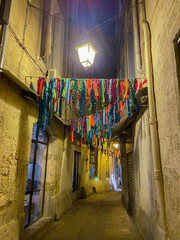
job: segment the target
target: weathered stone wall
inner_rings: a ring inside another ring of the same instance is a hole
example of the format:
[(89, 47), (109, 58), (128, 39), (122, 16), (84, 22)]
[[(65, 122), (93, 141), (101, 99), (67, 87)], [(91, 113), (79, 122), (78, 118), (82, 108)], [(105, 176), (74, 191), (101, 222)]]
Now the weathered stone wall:
[[(25, 191), (30, 153), (33, 124), (37, 122), (37, 104), (22, 97), (20, 89), (16, 89), (13, 85), (9, 84), (9, 80), (0, 78), (0, 125), (1, 129), (0, 134), (0, 225), (0, 239), (7, 240), (9, 239), (14, 240), (22, 239), (24, 231), (24, 205)], [(80, 168), (80, 187), (83, 186), (87, 189), (87, 195), (92, 194), (92, 187), (96, 186), (97, 192), (103, 191), (111, 189), (109, 181), (104, 172), (101, 180), (95, 181), (93, 180), (89, 181), (89, 152), (87, 145), (83, 144), (82, 150), (79, 142), (71, 143), (70, 136), (70, 130), (62, 125), (60, 121), (53, 117), (50, 127), (47, 127), (47, 133), (49, 137), (47, 165), (45, 185), (45, 196), (43, 216), (52, 218), (52, 220), (60, 217), (72, 207), (73, 202), (80, 196), (80, 192), (72, 193), (72, 169), (74, 158), (74, 151), (81, 151)], [(41, 59), (39, 59), (40, 53), (40, 49), (42, 22), (42, 15), (33, 9), (28, 8), (27, 15), (27, 24), (24, 37), (23, 36), (27, 4), (27, 0), (14, 0), (12, 3), (10, 18), (10, 25), (18, 38), (22, 43), (25, 36), (24, 45), (26, 48), (45, 72), (47, 68)], [(3, 66), (29, 86), (30, 80), (25, 81), (25, 76), (42, 76), (40, 69), (28, 58), (8, 29)], [(36, 1), (34, 0), (30, 2), (42, 9), (42, 1)], [(100, 171), (106, 171), (106, 165), (104, 164)], [(35, 87), (37, 79), (33, 79)], [(65, 111), (65, 105), (63, 105), (63, 115)], [(86, 170), (86, 158), (88, 161)], [(57, 8), (55, 12), (60, 12)], [(98, 158), (102, 158), (101, 153)], [(103, 159), (97, 160), (103, 162)]]
[(158, 226), (158, 218), (160, 217), (158, 211), (158, 207), (156, 204), (156, 195), (154, 183), (153, 166), (152, 159), (151, 144), (150, 140), (149, 117), (149, 112), (147, 108), (145, 111), (137, 121), (134, 126), (135, 127), (134, 131), (133, 154), (134, 163), (135, 183), (136, 188), (135, 194), (136, 204), (135, 221), (138, 228), (140, 232), (146, 240), (150, 235), (152, 239), (163, 239), (161, 235), (160, 230)]
[(46, 177), (45, 188), (45, 195), (44, 212), (44, 216), (48, 217), (52, 217), (54, 219), (58, 217), (58, 212), (59, 206), (57, 203), (59, 195), (61, 178), (62, 159), (62, 155), (64, 148), (64, 128), (62, 124), (58, 124), (53, 117), (53, 121), (51, 121), (51, 126), (47, 128), (47, 132), (49, 137), (48, 150)]
[[(58, 52), (63, 51), (64, 37), (64, 26), (59, 24), (63, 22), (56, 19), (54, 27), (56, 27), (56, 33), (62, 34), (62, 36), (56, 36), (55, 40), (51, 38), (53, 50), (50, 57), (51, 61), (47, 60), (46, 64), (40, 55), (42, 35), (43, 12), (29, 6), (27, 7), (27, 0), (13, 0), (12, 2), (9, 22), (10, 26), (8, 29), (7, 34), (6, 46), (5, 50), (3, 68), (10, 70), (12, 74), (13, 74), (19, 78), (29, 86), (31, 80), (36, 87), (36, 81), (38, 76), (44, 76), (49, 68), (56, 68), (58, 65), (57, 73), (59, 78), (59, 71), (63, 72), (62, 67), (63, 63), (62, 54), (61, 52), (61, 57)], [(60, 14), (55, 16), (63, 19), (62, 11), (59, 7), (57, 0), (53, 0), (52, 10), (54, 14)], [(30, 3), (43, 11), (43, 0), (38, 1), (32, 0)], [(23, 44), (27, 51), (29, 52), (30, 56), (25, 53), (25, 52), (19, 44), (19, 40)], [(9, 28), (12, 28), (16, 36), (14, 37)], [(60, 39), (62, 41), (57, 45), (56, 39)], [(26, 76), (35, 76), (35, 78), (26, 78)], [(60, 45), (62, 43), (62, 48)]]
[(8, 81), (0, 79), (0, 124), (1, 128), (0, 135), (0, 201), (0, 236), (4, 239), (19, 239), (19, 236), (22, 232), (24, 225), (24, 200), (28, 166), (31, 142), (33, 123), (35, 123), (37, 118), (37, 111), (33, 106), (22, 97), (15, 93), (9, 85)]
[[(0, 135), (0, 148), (1, 152), (0, 159), (0, 236), (4, 239), (11, 239), (15, 240), (22, 239), (24, 228), (24, 201), (27, 176), (30, 153), (31, 143), (33, 124), (37, 122), (37, 104), (27, 100), (20, 95), (20, 91), (14, 89), (8, 84), (9, 80), (0, 78), (0, 85), (1, 90), (0, 95), (0, 124), (1, 128)], [(54, 117), (51, 122), (51, 126), (46, 128), (49, 138), (46, 176), (45, 187), (45, 197), (43, 217), (59, 218), (72, 207), (73, 198), (72, 191), (72, 163), (74, 159), (74, 150), (81, 152), (80, 143), (76, 142), (73, 145), (70, 141), (70, 130), (66, 128), (59, 122)], [(80, 186), (84, 176), (84, 158), (87, 157), (82, 155), (80, 162), (81, 169)], [(89, 175), (86, 176), (87, 185), (89, 180)]]
[[(20, 96), (21, 92), (6, 79), (0, 79), (1, 90), (0, 93), (1, 108), (0, 113), (0, 123), (1, 127), (0, 136), (0, 147), (1, 149), (0, 162), (0, 236), (4, 239), (21, 239), (24, 231), (24, 204), (25, 190), (30, 152), (32, 132), (33, 125), (37, 120), (37, 104), (28, 101), (24, 98)], [(13, 74), (18, 77), (29, 86), (30, 80), (25, 81), (25, 76), (36, 76), (43, 75), (37, 66), (24, 52), (17, 42), (18, 40), (23, 44), (34, 59), (42, 68), (45, 72), (47, 66), (39, 59), (40, 55), (41, 30), (42, 24), (42, 14), (30, 8), (26, 9), (27, 5), (27, 1), (23, 0), (16, 0), (12, 2), (10, 17), (10, 26), (16, 34), (16, 40), (8, 28), (7, 39), (5, 47), (4, 61), (3, 68), (7, 69)], [(55, 198), (57, 193), (57, 186), (60, 180), (61, 152), (63, 145), (63, 128), (56, 124), (53, 131), (49, 130), (50, 136), (48, 160), (47, 165), (46, 190), (45, 199), (44, 216), (50, 216), (54, 218), (56, 214)], [(31, 1), (31, 3), (42, 9), (42, 1)], [(26, 20), (26, 10), (27, 12), (27, 23)]]
[[(18, 239), (22, 238), (24, 229), (24, 204), (25, 190), (30, 152), (33, 124), (37, 122), (37, 104), (29, 102), (12, 89), (8, 84), (8, 80), (4, 79), (0, 79), (1, 90), (0, 97), (1, 108), (0, 121), (1, 128), (0, 137), (1, 154), (0, 159), (0, 197), (0, 221), (1, 225), (0, 230), (0, 236), (3, 236), (3, 239)], [(104, 158), (97, 160), (103, 162), (103, 167), (98, 170), (103, 172), (103, 176), (101, 180), (89, 180), (89, 158), (90, 154), (87, 145), (83, 144), (82, 150), (79, 142), (71, 143), (70, 134), (69, 129), (64, 127), (61, 123), (53, 118), (51, 122), (51, 126), (47, 128), (47, 133), (49, 137), (47, 166), (45, 186), (45, 197), (43, 217), (51, 217), (53, 220), (59, 218), (71, 208), (74, 200), (77, 200), (80, 196), (79, 192), (72, 194), (72, 169), (74, 158), (74, 151), (81, 151), (80, 168), (80, 187), (84, 186), (88, 195), (93, 193), (92, 187), (96, 187), (97, 192), (101, 192), (111, 190), (109, 179), (106, 179), (106, 162)], [(88, 159), (87, 168), (86, 167), (86, 159)]]
[(127, 210), (128, 208), (128, 182), (127, 165), (126, 148), (126, 146), (125, 139), (121, 138), (120, 146), (121, 156), (122, 175), (122, 200), (124, 205)]
[(156, 105), (157, 113), (158, 129), (160, 146), (161, 160), (163, 173), (165, 197), (166, 213), (168, 232), (169, 239), (175, 240), (180, 234), (180, 211), (180, 174), (179, 176), (180, 168), (179, 160), (180, 158), (180, 113), (180, 99), (178, 85), (177, 73), (173, 41), (180, 28), (180, 1), (171, 0), (167, 1), (159, 0), (146, 0), (146, 12), (147, 20), (150, 25), (151, 35), (152, 57), (154, 76), (154, 82)]
[[(12, 3), (10, 15), (10, 25), (15, 33), (17, 37), (24, 45), (28, 51), (37, 63), (37, 64), (41, 66), (44, 72), (46, 72), (46, 67), (42, 60), (39, 59), (40, 55), (41, 38), (42, 22), (42, 14), (34, 9), (28, 7), (27, 12), (27, 23), (26, 20), (26, 14), (27, 0), (13, 0)], [(5, 51), (3, 68), (10, 70), (13, 74), (25, 82), (25, 76), (44, 76), (40, 70), (37, 66), (25, 53), (19, 45), (15, 38), (13, 36), (8, 28), (6, 46)], [(43, 5), (43, 0), (37, 2), (33, 0), (31, 3), (42, 9)], [(30, 83), (30, 79), (27, 79), (28, 86)], [(31, 79), (35, 81), (37, 79)]]
[[(148, 21), (151, 33), (151, 44), (154, 84), (159, 138), (161, 159), (163, 174), (165, 197), (165, 201), (167, 224), (168, 237), (173, 240), (177, 238), (180, 234), (179, 226), (180, 222), (179, 214), (180, 202), (179, 198), (180, 180), (179, 173), (180, 167), (179, 163), (180, 155), (180, 116), (180, 100), (175, 55), (173, 41), (179, 30), (180, 22), (180, 1), (172, 0), (167, 1), (161, 0), (145, 0), (145, 13), (143, 13), (143, 2), (138, 0), (140, 40), (142, 63), (142, 73), (136, 72), (137, 77), (145, 77), (144, 35), (142, 22), (145, 18)], [(161, 222), (159, 214), (159, 204), (154, 183), (151, 147), (149, 128), (149, 114), (147, 109), (142, 115), (138, 121), (134, 125), (134, 148), (133, 146), (135, 169), (136, 197), (136, 212), (135, 221), (142, 234), (150, 239), (164, 239), (164, 234), (160, 228)], [(126, 207), (128, 203), (128, 193), (127, 189), (125, 148), (124, 141), (121, 145), (122, 163), (122, 175), (124, 179), (123, 194), (123, 199)], [(122, 27), (124, 33), (121, 42), (121, 51), (120, 72), (126, 67), (122, 59), (128, 54), (122, 51), (127, 48), (124, 42), (127, 33), (127, 29)], [(127, 24), (124, 21), (124, 27)]]

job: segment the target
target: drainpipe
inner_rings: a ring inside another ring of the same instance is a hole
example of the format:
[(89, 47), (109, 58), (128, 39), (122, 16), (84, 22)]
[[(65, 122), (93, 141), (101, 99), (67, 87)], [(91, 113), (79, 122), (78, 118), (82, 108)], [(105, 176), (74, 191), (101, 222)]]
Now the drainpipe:
[(138, 17), (137, 4), (136, 0), (132, 0), (132, 4), (133, 20), (134, 37), (135, 51), (136, 65), (136, 69), (138, 73), (142, 74), (143, 73), (142, 68), (142, 63), (140, 47), (139, 29), (138, 26), (139, 26), (138, 21)]
[(144, 52), (145, 60), (145, 65), (146, 77), (148, 80), (148, 91), (149, 113), (150, 117), (149, 120), (152, 150), (153, 164), (154, 171), (155, 185), (157, 191), (160, 207), (160, 212), (162, 219), (163, 228), (165, 232), (165, 239), (167, 239), (167, 234), (166, 215), (165, 206), (164, 187), (162, 170), (160, 154), (160, 149), (158, 135), (157, 120), (156, 113), (154, 88), (153, 79), (152, 55), (151, 52), (151, 43), (150, 28), (148, 23), (146, 20), (145, 7), (144, 3), (140, 0), (138, 0), (139, 14), (140, 21), (142, 24), (142, 26), (144, 34), (144, 40), (145, 48)]
[(154, 171), (155, 185), (157, 192), (159, 200), (160, 207), (160, 211), (162, 218), (163, 227), (165, 231), (165, 237), (167, 233), (166, 229), (166, 215), (165, 210), (164, 191), (162, 169), (160, 155), (160, 151), (158, 137), (157, 123), (156, 114), (155, 103), (154, 92), (153, 79), (152, 60), (151, 55), (150, 36), (150, 32), (149, 25), (147, 21), (143, 21), (142, 25), (143, 27), (144, 33), (145, 55), (145, 63), (146, 77), (148, 80), (148, 91), (149, 113), (150, 116), (149, 121), (150, 129), (151, 141), (152, 149), (153, 165)]

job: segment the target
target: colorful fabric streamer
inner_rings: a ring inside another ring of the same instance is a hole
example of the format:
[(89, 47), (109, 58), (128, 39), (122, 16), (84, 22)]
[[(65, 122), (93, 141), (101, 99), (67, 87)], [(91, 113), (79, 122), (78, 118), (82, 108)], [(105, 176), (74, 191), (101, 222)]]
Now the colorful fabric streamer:
[[(37, 93), (39, 94), (38, 111), (38, 127), (41, 128), (46, 129), (47, 119), (49, 126), (54, 112), (59, 112), (59, 118), (62, 114), (62, 102), (65, 101), (70, 106), (74, 104), (78, 104), (82, 118), (77, 120), (71, 121), (72, 140), (74, 141), (74, 136), (76, 135), (86, 139), (90, 143), (93, 141), (94, 135), (98, 138), (103, 136), (110, 137), (112, 125), (114, 122), (114, 128), (120, 120), (124, 106), (127, 104), (128, 108), (128, 118), (132, 117), (133, 113), (133, 105), (136, 105), (136, 111), (138, 111), (137, 100), (136, 102), (135, 94), (140, 87), (148, 81), (146, 80), (139, 84), (138, 79), (134, 78), (129, 79), (125, 78), (111, 79), (94, 79), (54, 78), (48, 79), (40, 76), (37, 82)], [(85, 108), (86, 106), (86, 115), (89, 110), (89, 116), (83, 117)], [(35, 92), (32, 82), (29, 87)], [(100, 110), (98, 112), (96, 106), (100, 106)], [(91, 114), (92, 112), (96, 112), (95, 114)], [(38, 137), (38, 130), (37, 135)]]

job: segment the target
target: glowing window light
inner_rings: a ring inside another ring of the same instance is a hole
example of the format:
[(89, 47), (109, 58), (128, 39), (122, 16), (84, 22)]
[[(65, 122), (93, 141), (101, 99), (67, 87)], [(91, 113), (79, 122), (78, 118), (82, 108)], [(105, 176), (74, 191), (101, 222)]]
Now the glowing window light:
[(80, 46), (76, 47), (76, 49), (78, 52), (80, 62), (83, 66), (86, 70), (87, 69), (93, 65), (95, 58), (95, 57), (97, 53), (96, 49), (93, 47), (91, 43), (87, 43), (85, 44), (84, 44)]

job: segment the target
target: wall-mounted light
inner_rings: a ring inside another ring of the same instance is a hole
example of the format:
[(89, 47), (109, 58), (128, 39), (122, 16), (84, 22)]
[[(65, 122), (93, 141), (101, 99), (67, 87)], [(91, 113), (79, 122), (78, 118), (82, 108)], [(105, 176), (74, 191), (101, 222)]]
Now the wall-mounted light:
[(116, 150), (119, 146), (119, 144), (115, 143), (114, 145), (113, 143), (113, 146)]
[(97, 51), (93, 46), (91, 43), (88, 43), (84, 44), (80, 46), (76, 47), (76, 49), (78, 52), (80, 62), (83, 66), (86, 70), (87, 69), (93, 65)]

